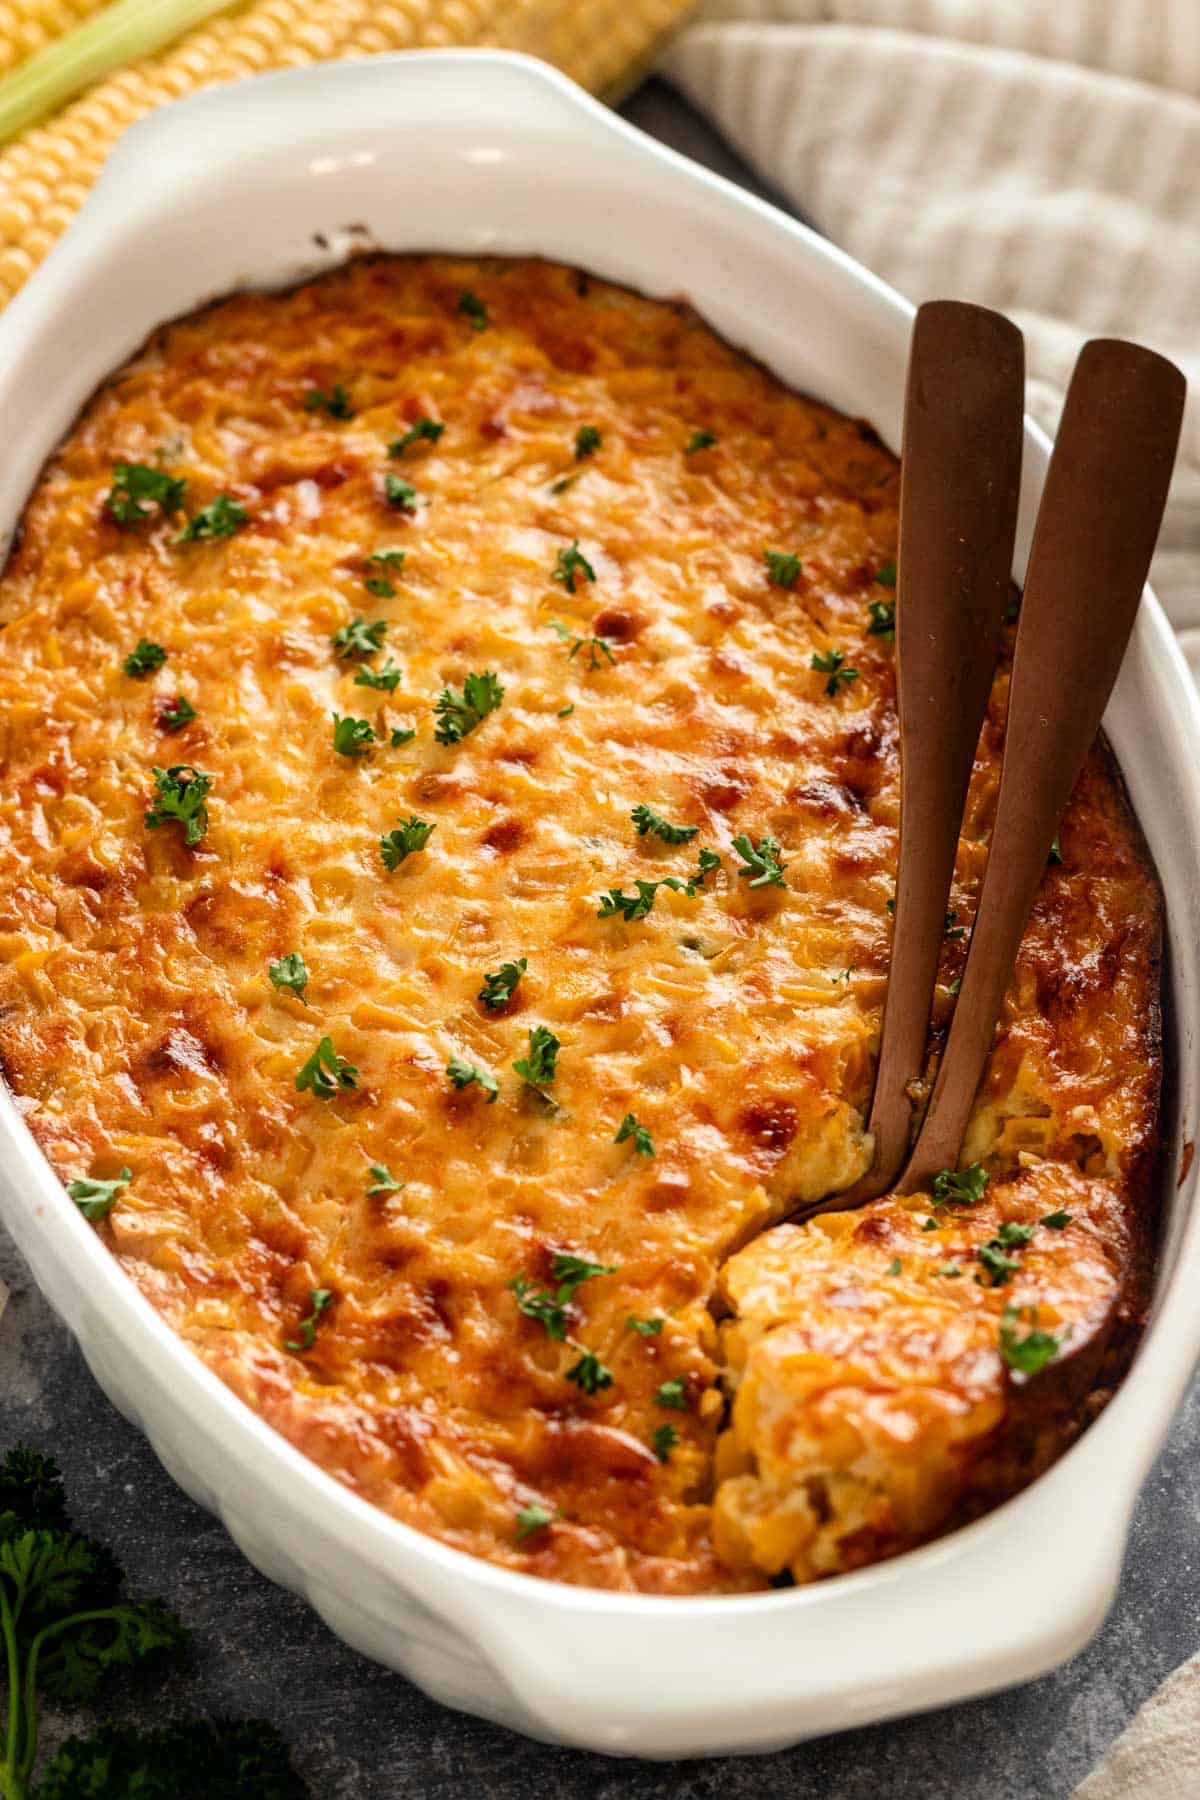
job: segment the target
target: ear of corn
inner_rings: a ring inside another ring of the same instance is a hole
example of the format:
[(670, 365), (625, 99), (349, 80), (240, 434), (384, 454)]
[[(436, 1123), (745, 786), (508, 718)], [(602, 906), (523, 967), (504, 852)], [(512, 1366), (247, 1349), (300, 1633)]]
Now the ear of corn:
[[(12, 68), (45, 38), (71, 33), (0, 82), (0, 143), (5, 119), (15, 135), (0, 154), (0, 307), (12, 297), (72, 218), (116, 140), (129, 125), (156, 106), (222, 81), (281, 67), (400, 49), (478, 45), (519, 49), (543, 56), (594, 92), (612, 92), (629, 83), (694, 0), (252, 0), (122, 0), (99, 11), (95, 0), (0, 0), (0, 71)], [(79, 89), (80, 81), (95, 83), (42, 125), (30, 122)]]

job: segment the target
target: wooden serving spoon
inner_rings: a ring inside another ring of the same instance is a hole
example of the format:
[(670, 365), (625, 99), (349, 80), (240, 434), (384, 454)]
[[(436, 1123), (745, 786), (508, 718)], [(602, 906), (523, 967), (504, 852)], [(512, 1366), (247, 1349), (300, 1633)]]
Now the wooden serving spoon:
[(993, 675), (1012, 563), (1021, 465), (1024, 385), (1023, 338), (1011, 321), (982, 307), (948, 300), (925, 303), (917, 313), (909, 361), (903, 439), (896, 623), (896, 661), (901, 750), (900, 850), (894, 906), (894, 935), (875, 1087), (868, 1127), (876, 1142), (872, 1169), (839, 1205), (859, 1203), (888, 1189), (908, 1154), (912, 1123), (909, 1086), (924, 1065), (928, 1024), (965, 797)]
[(897, 1192), (925, 1189), (941, 1169), (957, 1167), (964, 1133), (1021, 939), (1060, 817), (1095, 738), (1132, 630), (1161, 522), (1180, 431), (1186, 383), (1177, 367), (1148, 349), (1118, 340), (1100, 339), (1085, 345), (1072, 378), (1039, 510), (1018, 626), (996, 816), (961, 988), (930, 1102)]

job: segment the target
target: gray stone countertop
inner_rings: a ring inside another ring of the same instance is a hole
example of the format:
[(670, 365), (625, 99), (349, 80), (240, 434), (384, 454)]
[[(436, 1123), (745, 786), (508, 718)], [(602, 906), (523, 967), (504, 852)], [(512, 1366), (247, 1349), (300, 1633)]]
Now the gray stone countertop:
[[(80, 1524), (118, 1546), (140, 1592), (160, 1592), (195, 1631), (193, 1669), (129, 1715), (147, 1722), (183, 1710), (267, 1715), (293, 1742), (298, 1765), (321, 1800), (453, 1800), (473, 1794), (497, 1800), (811, 1800), (1067, 1800), (1072, 1788), (1168, 1672), (1200, 1646), (1200, 1398), (1194, 1389), (1139, 1500), (1121, 1587), (1112, 1613), (1091, 1646), (1065, 1668), (1020, 1689), (947, 1710), (814, 1742), (775, 1756), (672, 1764), (621, 1762), (541, 1745), (447, 1710), (340, 1644), (302, 1603), (271, 1586), (248, 1566), (220, 1527), (173, 1486), (140, 1437), (103, 1399), (70, 1339), (35, 1290), (11, 1243), (0, 1232), (0, 1274), (13, 1292), (0, 1329), (0, 1448), (20, 1437), (58, 1456)], [(636, 122), (726, 173), (755, 185), (733, 156), (660, 84), (650, 84), (625, 109)], [(61, 1723), (50, 1719), (51, 1743)]]

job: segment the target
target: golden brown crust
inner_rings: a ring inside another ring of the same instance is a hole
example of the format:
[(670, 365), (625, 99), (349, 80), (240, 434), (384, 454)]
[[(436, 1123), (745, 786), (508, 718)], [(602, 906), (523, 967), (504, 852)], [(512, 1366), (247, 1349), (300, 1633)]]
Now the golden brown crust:
[[(1025, 941), (968, 1149), (997, 1170), (985, 1208), (914, 1239), (911, 1211), (890, 1198), (836, 1226), (762, 1228), (854, 1180), (868, 1158), (862, 1131), (886, 968), (899, 787), (890, 645), (867, 628), (896, 539), (897, 466), (869, 431), (787, 391), (690, 314), (546, 264), (387, 258), (361, 263), (283, 296), (237, 296), (167, 329), (99, 395), (45, 472), (0, 588), (0, 1058), (35, 1133), (62, 1177), (134, 1175), (100, 1229), (131, 1276), (211, 1368), (313, 1458), (395, 1515), (479, 1555), (561, 1579), (671, 1593), (754, 1586), (785, 1567), (802, 1577), (889, 1552), (989, 1500), (1063, 1447), (1081, 1414), (1075, 1395), (1029, 1428), (996, 1351), (1001, 1290), (934, 1280), (926, 1264), (976, 1250), (998, 1224), (1069, 1188), (1079, 1227), (1024, 1252), (1020, 1291), (1087, 1335), (1114, 1296), (1131, 1323), (1142, 1305), (1157, 1097), (1158, 889), (1115, 778), (1097, 752), (1077, 790)], [(784, 1334), (876, 1381), (912, 1309), (937, 1320), (919, 1408), (898, 1375), (894, 1407), (924, 1421), (888, 1464), (861, 1528), (825, 1532), (819, 1555), (778, 1526), (826, 1468)], [(175, 545), (179, 520), (119, 529), (103, 504), (118, 460), (157, 464), (186, 480), (189, 512), (226, 493), (250, 515), (230, 539)], [(1006, 676), (1000, 675), (980, 751), (953, 902), (968, 925), (993, 805)], [(153, 763), (212, 772), (208, 835), (188, 850), (176, 828), (145, 829)], [(556, 1251), (617, 1267), (577, 1286), (562, 1341), (518, 1308), (514, 1279), (550, 1289)], [(434, 742), (433, 696), (485, 668), (501, 677), (504, 703), (458, 744)], [(401, 678), (391, 694), (362, 687), (329, 639), (355, 615), (381, 620)], [(694, 874), (701, 845), (723, 859), (694, 894), (659, 887), (647, 918), (596, 917), (605, 889)], [(324, 1102), (294, 1079), (324, 1034), (358, 1071), (358, 1086)], [(730, 845), (739, 832), (781, 843), (786, 885), (751, 888)], [(332, 747), (333, 711), (417, 733), (352, 759)], [(554, 1082), (541, 1099), (511, 1070), (539, 1024), (562, 1040)], [(436, 826), (427, 847), (388, 871), (378, 840), (409, 814)], [(643, 801), (698, 833), (678, 848), (635, 832), (629, 811)], [(479, 1004), (482, 976), (521, 955), (529, 968), (505, 1009)], [(311, 973), (304, 1002), (268, 980), (268, 962), (300, 951)], [(140, 637), (166, 648), (167, 664), (139, 681), (120, 666)], [(391, 596), (368, 592), (374, 551), (406, 550)], [(305, 411), (304, 394), (342, 382), (355, 417)], [(496, 1075), (499, 1099), (446, 1079), (455, 1056)], [(585, 1347), (614, 1377), (592, 1395), (568, 1378)], [(811, 660), (833, 648), (858, 677), (832, 694)], [(556, 560), (576, 539), (597, 579), (555, 582)], [(424, 416), (446, 428), (389, 461), (386, 444)], [(295, 1349), (314, 1288), (333, 1295), (308, 1351)], [(627, 1111), (653, 1133), (654, 1157), (613, 1141)], [(723, 1284), (741, 1317), (718, 1333), (707, 1307), (725, 1263)], [(793, 1442), (781, 1459), (761, 1434), (783, 1398)], [(766, 579), (766, 549), (800, 555), (794, 587)], [(949, 937), (938, 1004), (944, 1024), (963, 943)], [(386, 473), (415, 485), (415, 511), (387, 507)], [(849, 1270), (876, 1338), (846, 1325)], [(370, 1164), (387, 1164), (404, 1190), (369, 1195)], [(164, 713), (182, 692), (197, 719), (169, 734)], [(735, 1420), (718, 1450), (725, 1357)], [(519, 1537), (517, 1512), (536, 1505), (553, 1521)], [(482, 331), (458, 307), (467, 289), (487, 306)], [(570, 651), (552, 622), (611, 651)], [(581, 426), (600, 431), (600, 448), (575, 458)], [(663, 1461), (653, 1447), (663, 1425), (679, 1434)]]

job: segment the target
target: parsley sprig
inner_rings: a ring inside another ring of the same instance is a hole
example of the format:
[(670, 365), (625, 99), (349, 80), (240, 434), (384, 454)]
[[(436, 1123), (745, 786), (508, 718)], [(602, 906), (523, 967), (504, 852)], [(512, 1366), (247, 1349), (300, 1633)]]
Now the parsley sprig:
[(148, 465), (121, 461), (114, 465), (111, 486), (105, 502), (106, 509), (116, 524), (123, 529), (133, 528), (154, 516), (154, 506), (164, 518), (179, 512), (184, 504), (186, 485), (183, 479), (170, 476), (161, 470)]
[(434, 736), (437, 742), (446, 745), (458, 743), (481, 724), (484, 718), (501, 706), (505, 691), (497, 675), (493, 671), (471, 672), (465, 677), (461, 692), (457, 692), (450, 686), (445, 687), (437, 697), (433, 709), (438, 721)]
[[(614, 1141), (618, 1145), (632, 1138), (636, 1155), (654, 1157), (655, 1153), (652, 1137), (649, 1129), (639, 1124), (633, 1112), (627, 1112), (621, 1122)], [(635, 1321), (635, 1328), (641, 1330), (643, 1325)]]
[(556, 565), (552, 573), (552, 579), (561, 583), (569, 593), (575, 594), (578, 580), (585, 580), (592, 583), (596, 581), (595, 570), (584, 554), (580, 551), (578, 538), (569, 546), (558, 550)]
[(249, 515), (240, 501), (221, 492), (209, 504), (191, 517), (172, 542), (176, 544), (188, 542), (215, 540), (231, 537), (247, 523)]
[(107, 1217), (121, 1195), (121, 1190), (132, 1181), (132, 1173), (128, 1167), (123, 1167), (115, 1178), (107, 1180), (90, 1177), (77, 1178), (69, 1183), (67, 1189), (68, 1194), (88, 1221), (95, 1223)]
[(569, 648), (567, 660), (572, 661), (581, 650), (587, 648), (590, 669), (598, 669), (600, 656), (606, 657), (610, 665), (615, 665), (615, 658), (608, 640), (601, 635), (577, 633), (561, 621), (550, 621), (550, 627)]
[(763, 552), (770, 584), (791, 591), (795, 586), (802, 572), (802, 562), (797, 554), (768, 550)]
[(989, 1177), (988, 1172), (981, 1163), (975, 1163), (962, 1170), (944, 1169), (938, 1172), (933, 1179), (932, 1202), (935, 1209), (947, 1205), (977, 1205), (983, 1200)]
[(390, 871), (395, 871), (408, 856), (424, 849), (436, 827), (435, 823), (425, 821), (414, 815), (407, 820), (402, 820), (396, 828), (380, 837), (380, 854), (385, 867)]
[(416, 511), (418, 500), (417, 490), (410, 482), (388, 472), (384, 477), (384, 498), (388, 507), (401, 512), (412, 513)]
[(178, 693), (172, 702), (161, 710), (157, 721), (161, 729), (169, 733), (175, 732), (194, 720), (197, 716), (196, 710), (184, 695)]
[(685, 881), (675, 877), (664, 877), (654, 881), (635, 879), (636, 893), (627, 896), (621, 888), (613, 887), (603, 895), (597, 917), (604, 919), (620, 914), (627, 923), (645, 918), (653, 908), (658, 890), (664, 887), (692, 898), (702, 893), (707, 876), (720, 867), (721, 861), (719, 854), (704, 846), (698, 852), (698, 866), (694, 875)]
[(631, 817), (639, 836), (653, 834), (666, 844), (680, 845), (688, 842), (698, 834), (699, 826), (674, 825), (647, 803), (640, 803), (632, 809)]
[(846, 663), (845, 653), (839, 649), (831, 648), (826, 651), (812, 654), (810, 669), (828, 676), (823, 689), (829, 697), (835, 697), (841, 688), (850, 686), (860, 678), (858, 669)]
[(326, 1288), (314, 1288), (309, 1290), (310, 1311), (299, 1323), (299, 1338), (294, 1340), (285, 1340), (284, 1348), (302, 1354), (311, 1349), (315, 1342), (317, 1328), (323, 1314), (332, 1304), (334, 1297), (333, 1291)]
[(359, 666), (355, 673), (353, 685), (379, 691), (394, 692), (402, 677), (402, 671), (389, 657), (378, 671), (364, 664)]
[(159, 669), (167, 660), (167, 652), (160, 644), (141, 638), (138, 642), (134, 650), (125, 657), (121, 665), (124, 673), (131, 678), (141, 678)]
[(410, 446), (422, 442), (437, 443), (445, 429), (445, 423), (423, 416), (407, 430), (388, 444), (388, 455), (393, 458), (400, 458)]
[(596, 453), (602, 445), (602, 435), (598, 428), (590, 425), (583, 425), (577, 431), (574, 442), (574, 456), (576, 461), (582, 461)]
[(145, 827), (152, 829), (171, 823), (182, 824), (185, 845), (192, 848), (204, 838), (208, 827), (208, 814), (205, 802), (215, 779), (213, 775), (201, 771), (190, 765), (174, 765), (169, 768), (153, 767), (152, 774), (156, 789), (155, 799), (144, 815)]
[(618, 1266), (595, 1263), (571, 1253), (559, 1252), (554, 1255), (551, 1267), (552, 1289), (539, 1289), (526, 1277), (520, 1275), (507, 1284), (515, 1296), (518, 1309), (526, 1316), (541, 1322), (550, 1338), (559, 1341), (566, 1341), (570, 1319), (570, 1311), (577, 1289), (585, 1282), (596, 1277), (617, 1273)]
[(513, 1070), (532, 1086), (539, 1087), (549, 1084), (555, 1079), (557, 1058), (561, 1045), (555, 1034), (546, 1027), (538, 1025), (528, 1032), (529, 1043), (527, 1055), (513, 1062)]
[(368, 625), (360, 614), (336, 631), (330, 640), (338, 659), (369, 658), (382, 648), (388, 625), (387, 620), (379, 619)]
[(289, 990), (306, 1005), (305, 990), (310, 977), (303, 956), (298, 952), (291, 952), (276, 960), (271, 961), (268, 966), (269, 979), (276, 988)]
[(298, 1091), (311, 1091), (316, 1097), (326, 1100), (333, 1098), (340, 1090), (357, 1088), (358, 1069), (336, 1052), (331, 1038), (327, 1035), (321, 1038), (315, 1050), (296, 1074), (295, 1086)]
[(457, 305), (457, 310), (468, 322), (472, 330), (478, 332), (484, 330), (490, 322), (486, 305), (473, 290), (468, 289), (461, 292)]
[(498, 971), (485, 974), (483, 984), (477, 996), (478, 1001), (490, 1011), (502, 1011), (507, 1007), (527, 967), (527, 959), (523, 957), (514, 961), (502, 963)]
[(586, 1394), (591, 1396), (614, 1385), (614, 1374), (592, 1350), (583, 1349), (579, 1358), (565, 1373), (565, 1379), (577, 1385)]
[(665, 1423), (654, 1430), (652, 1441), (652, 1449), (658, 1461), (665, 1464), (670, 1458), (671, 1451), (676, 1447), (679, 1441), (679, 1433), (673, 1424)]
[(456, 1089), (462, 1090), (474, 1084), (479, 1086), (486, 1095), (488, 1104), (494, 1104), (498, 1095), (498, 1082), (491, 1073), (475, 1065), (470, 1064), (457, 1057), (452, 1057), (446, 1067), (446, 1075)]
[(763, 833), (756, 846), (747, 834), (738, 834), (732, 841), (733, 848), (742, 860), (736, 871), (738, 875), (750, 878), (749, 884), (752, 889), (772, 885), (783, 888), (787, 885), (782, 875), (788, 865), (781, 860), (781, 846), (772, 836)]
[(334, 711), (332, 715), (333, 721), (333, 747), (335, 752), (350, 758), (356, 758), (367, 754), (377, 737), (369, 720), (349, 716), (343, 716)]
[[(1036, 1327), (1037, 1311), (1035, 1306), (1020, 1308), (1009, 1304), (1004, 1310), (999, 1336), (1000, 1351), (1003, 1361), (1010, 1370), (1025, 1376), (1037, 1374), (1056, 1356), (1065, 1340)], [(1018, 1335), (1018, 1324), (1026, 1322), (1030, 1328), (1022, 1335)]]
[(684, 450), (685, 455), (690, 456), (698, 452), (716, 445), (719, 440), (713, 432), (705, 429), (697, 429), (692, 434)]
[(1033, 1226), (1012, 1222), (1003, 1223), (995, 1236), (979, 1247), (976, 1254), (982, 1270), (976, 1278), (978, 1284), (995, 1288), (1007, 1284), (1020, 1265), (1020, 1258), (1009, 1255), (1009, 1251), (1026, 1245), (1034, 1235)]
[(346, 386), (339, 382), (334, 384), (328, 392), (315, 387), (307, 391), (303, 397), (304, 410), (310, 413), (323, 412), (332, 418), (344, 421), (356, 417)]

